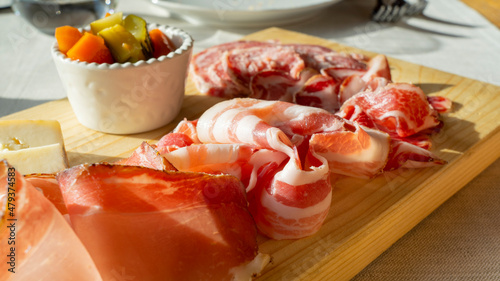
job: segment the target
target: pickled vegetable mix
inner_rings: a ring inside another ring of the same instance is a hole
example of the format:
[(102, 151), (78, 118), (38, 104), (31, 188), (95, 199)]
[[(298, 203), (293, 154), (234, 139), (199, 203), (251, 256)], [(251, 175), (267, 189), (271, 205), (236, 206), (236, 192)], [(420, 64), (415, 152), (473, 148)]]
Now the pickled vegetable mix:
[(83, 61), (91, 63), (122, 63), (129, 62), (133, 63), (141, 60), (145, 60), (167, 54), (175, 49), (171, 41), (160, 29), (147, 30), (147, 22), (141, 17), (131, 14), (124, 17), (122, 11), (97, 20), (90, 24), (90, 30), (81, 31), (74, 27), (66, 26), (56, 28), (55, 35), (60, 51), (67, 55), (70, 59)]

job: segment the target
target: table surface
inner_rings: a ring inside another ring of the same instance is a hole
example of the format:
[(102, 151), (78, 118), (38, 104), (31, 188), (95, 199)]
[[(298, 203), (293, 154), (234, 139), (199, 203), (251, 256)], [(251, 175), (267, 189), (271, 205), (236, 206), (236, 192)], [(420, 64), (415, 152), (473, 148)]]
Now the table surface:
[[(376, 1), (356, 0), (345, 0), (327, 8), (318, 16), (298, 24), (283, 25), (279, 27), (316, 36), (355, 47), (385, 54), (389, 56), (478, 80), (490, 84), (500, 85), (500, 76), (497, 69), (500, 62), (500, 2), (496, 0), (466, 0), (430, 1), (423, 17), (411, 18), (395, 24), (380, 24), (369, 21), (369, 15)], [(497, 161), (413, 229), (356, 276), (354, 280), (500, 280), (500, 203), (500, 161)], [(52, 100), (66, 97), (49, 51), (53, 38), (38, 32), (7, 8), (0, 10), (0, 33), (4, 38), (0, 43), (0, 117)], [(174, 17), (166, 10), (143, 0), (120, 0), (117, 10), (140, 15), (151, 21), (177, 26), (189, 32), (195, 40), (195, 52), (213, 45), (237, 39), (258, 30), (254, 28), (242, 28), (199, 26), (191, 24)]]

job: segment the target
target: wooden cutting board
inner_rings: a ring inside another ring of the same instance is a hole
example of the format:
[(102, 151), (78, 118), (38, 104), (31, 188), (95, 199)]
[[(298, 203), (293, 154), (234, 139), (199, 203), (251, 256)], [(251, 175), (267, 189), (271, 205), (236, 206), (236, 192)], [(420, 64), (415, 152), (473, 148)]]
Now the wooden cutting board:
[[(294, 241), (275, 241), (259, 236), (260, 251), (273, 255), (272, 262), (257, 280), (349, 280), (402, 236), (500, 156), (500, 87), (432, 69), (395, 59), (389, 58), (393, 80), (397, 82), (410, 82), (420, 86), (428, 95), (443, 95), (454, 101), (454, 111), (442, 117), (445, 123), (443, 131), (433, 138), (433, 152), (450, 163), (441, 167), (411, 170), (401, 170), (388, 173), (371, 180), (365, 180), (343, 177), (333, 178), (333, 199), (331, 211), (319, 233), (311, 237)], [(172, 123), (162, 128), (146, 133), (125, 136), (104, 134), (87, 129), (78, 123), (66, 99), (50, 102), (7, 116), (1, 119), (57, 119), (61, 124), (70, 164), (74, 165), (86, 162), (113, 161), (130, 155), (144, 140), (154, 144), (159, 138), (173, 129), (182, 118), (194, 119), (220, 99), (199, 95), (192, 82), (188, 81), (185, 100), (181, 112)], [(277, 28), (271, 28), (249, 35), (245, 39), (261, 40), (278, 39), (284, 43), (303, 43), (323, 45), (343, 52), (358, 52), (371, 56), (375, 54), (314, 37)]]

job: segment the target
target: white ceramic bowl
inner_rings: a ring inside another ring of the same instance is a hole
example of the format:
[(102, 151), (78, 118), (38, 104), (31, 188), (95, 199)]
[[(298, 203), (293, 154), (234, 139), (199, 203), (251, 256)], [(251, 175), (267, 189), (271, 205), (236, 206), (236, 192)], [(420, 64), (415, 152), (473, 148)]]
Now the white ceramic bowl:
[(179, 112), (183, 101), (188, 67), (192, 51), (193, 41), (190, 35), (178, 28), (153, 24), (148, 24), (148, 30), (158, 28), (168, 36), (176, 46), (176, 50), (164, 56), (134, 63), (124, 63), (102, 64), (82, 62), (69, 59), (59, 51), (57, 41), (52, 47), (52, 54), (56, 67), (72, 108), (79, 122), (86, 127), (102, 132), (116, 134), (133, 134), (153, 130), (167, 124), (175, 118)]

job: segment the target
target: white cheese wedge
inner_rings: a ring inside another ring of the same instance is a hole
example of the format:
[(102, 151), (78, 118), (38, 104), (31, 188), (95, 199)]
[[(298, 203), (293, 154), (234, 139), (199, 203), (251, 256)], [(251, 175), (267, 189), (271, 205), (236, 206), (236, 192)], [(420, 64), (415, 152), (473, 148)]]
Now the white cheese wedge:
[(63, 138), (59, 122), (52, 120), (6, 120), (0, 122), (0, 159), (5, 159), (22, 174), (43, 173), (56, 173), (68, 167), (68, 162), (65, 150)]

